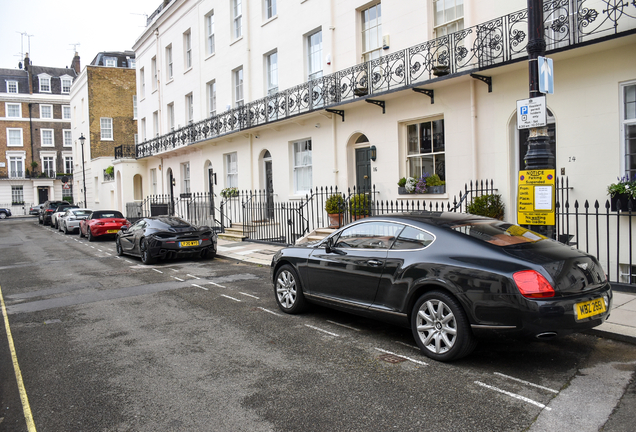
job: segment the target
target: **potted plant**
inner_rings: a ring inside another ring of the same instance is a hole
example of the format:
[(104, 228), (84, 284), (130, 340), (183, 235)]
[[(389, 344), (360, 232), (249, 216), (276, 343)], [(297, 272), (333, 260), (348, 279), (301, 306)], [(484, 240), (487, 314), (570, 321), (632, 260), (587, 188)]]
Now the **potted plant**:
[(238, 197), (239, 193), (238, 188), (234, 187), (229, 187), (221, 190), (220, 195), (225, 198), (229, 198)]
[(402, 177), (397, 183), (398, 187), (398, 194), (401, 195), (407, 194), (405, 186), (407, 181), (406, 177)]
[(405, 186), (404, 187), (407, 195), (408, 194), (415, 193), (415, 190), (418, 180), (412, 177), (407, 177), (405, 182)]
[(113, 177), (114, 173), (114, 166), (110, 165), (112, 166), (108, 166), (105, 170), (105, 172), (108, 176)]
[(352, 195), (349, 206), (351, 215), (353, 220), (355, 220), (366, 217), (370, 214), (370, 207), (369, 200), (367, 195), (362, 193)]
[(632, 210), (636, 210), (636, 177), (630, 180), (628, 176), (617, 178), (618, 182), (610, 184), (607, 189), (607, 193), (610, 195), (611, 209), (613, 211), (618, 211), (618, 203), (620, 203), (620, 211), (627, 211), (630, 200), (632, 203)]
[(345, 202), (343, 197), (340, 193), (336, 193), (329, 196), (325, 203), (325, 211), (327, 212), (329, 220), (329, 228), (338, 228), (341, 224), (342, 214), (344, 211), (345, 206)]
[(445, 193), (445, 181), (441, 180), (438, 174), (434, 174), (426, 178), (427, 192), (430, 194), (441, 194)]
[(497, 194), (487, 194), (474, 198), (471, 203), (467, 207), (467, 213), (494, 218), (496, 219), (503, 220), (505, 207), (501, 199), (501, 195)]

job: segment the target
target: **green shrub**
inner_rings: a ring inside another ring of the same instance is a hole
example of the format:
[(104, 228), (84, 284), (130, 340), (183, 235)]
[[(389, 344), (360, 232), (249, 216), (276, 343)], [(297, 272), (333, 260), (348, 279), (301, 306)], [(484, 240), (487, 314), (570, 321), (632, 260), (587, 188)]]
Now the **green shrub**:
[(403, 177), (398, 181), (397, 185), (400, 187), (405, 187), (406, 183), (406, 179), (407, 178)]
[(503, 220), (505, 209), (505, 207), (501, 199), (501, 195), (497, 194), (490, 194), (488, 195), (484, 195), (474, 198), (467, 208), (467, 212), (471, 214), (489, 217), (501, 220)]
[(363, 216), (369, 214), (369, 202), (368, 198), (366, 194), (356, 194), (351, 197), (350, 202), (350, 211), (351, 215), (356, 216)]
[(340, 193), (336, 193), (338, 194), (333, 194), (329, 196), (325, 203), (325, 211), (329, 214), (335, 214), (342, 213), (345, 207), (344, 199)]

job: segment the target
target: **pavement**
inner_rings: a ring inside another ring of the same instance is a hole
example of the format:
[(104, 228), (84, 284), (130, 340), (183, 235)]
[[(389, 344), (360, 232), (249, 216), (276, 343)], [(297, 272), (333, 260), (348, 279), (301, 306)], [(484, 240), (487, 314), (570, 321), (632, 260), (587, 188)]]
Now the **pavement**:
[[(586, 332), (597, 336), (629, 343), (636, 344), (636, 287), (613, 285), (613, 308), (609, 317), (602, 325)], [(283, 247), (269, 244), (251, 242), (247, 241), (239, 242), (218, 239), (217, 255), (224, 257), (266, 266), (270, 266), (273, 255)]]

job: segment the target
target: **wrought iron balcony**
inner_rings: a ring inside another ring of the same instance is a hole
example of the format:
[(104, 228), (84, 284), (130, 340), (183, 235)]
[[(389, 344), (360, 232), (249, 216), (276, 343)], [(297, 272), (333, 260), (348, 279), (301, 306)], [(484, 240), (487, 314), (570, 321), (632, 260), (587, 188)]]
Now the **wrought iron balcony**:
[(136, 156), (135, 145), (121, 145), (116, 147), (115, 148), (115, 159), (131, 158), (135, 158)]
[[(315, 111), (333, 108), (359, 100), (425, 85), (432, 82), (524, 60), (526, 57), (528, 11), (524, 9), (420, 44), (304, 83), (235, 108), (137, 145), (134, 157), (144, 158), (202, 141), (219, 137)], [(636, 32), (636, 0), (553, 0), (544, 2), (544, 15), (545, 37), (548, 52), (554, 52), (622, 36)]]

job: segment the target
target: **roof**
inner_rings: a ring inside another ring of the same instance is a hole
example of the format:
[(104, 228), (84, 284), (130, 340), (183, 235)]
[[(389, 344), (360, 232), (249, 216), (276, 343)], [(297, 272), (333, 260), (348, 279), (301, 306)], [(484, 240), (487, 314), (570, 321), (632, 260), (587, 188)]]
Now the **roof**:
[(105, 66), (105, 59), (108, 57), (117, 59), (117, 67), (126, 68), (131, 68), (129, 60), (135, 59), (135, 55), (134, 51), (105, 51), (97, 54), (93, 60), (89, 65), (96, 66)]

